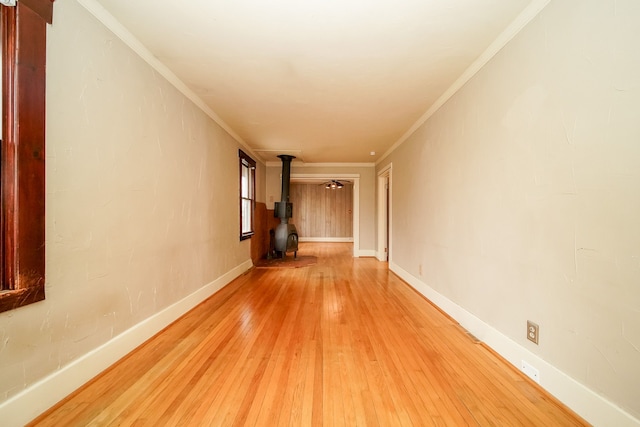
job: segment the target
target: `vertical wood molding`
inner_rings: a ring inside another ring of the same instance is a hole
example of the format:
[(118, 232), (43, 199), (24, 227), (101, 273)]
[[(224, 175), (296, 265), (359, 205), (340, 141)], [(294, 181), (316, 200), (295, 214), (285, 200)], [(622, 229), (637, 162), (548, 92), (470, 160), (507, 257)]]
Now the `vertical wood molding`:
[(2, 13), (4, 37), (3, 42), (3, 102), (2, 171), (2, 288), (5, 292), (0, 293), (0, 311), (5, 311), (44, 299), (45, 249), (45, 134), (46, 34), (47, 21), (42, 16), (42, 11), (33, 10), (30, 5), (42, 6), (42, 1), (25, 2), (20, 1), (15, 8), (4, 8)]
[(48, 23), (51, 24), (52, 22), (53, 8), (53, 0), (19, 0), (18, 3), (28, 7), (30, 9), (37, 14)]
[(265, 203), (257, 202), (255, 203), (254, 218), (254, 234), (251, 238), (251, 258), (254, 264), (262, 258), (264, 258), (268, 251), (269, 245), (269, 230), (266, 205)]

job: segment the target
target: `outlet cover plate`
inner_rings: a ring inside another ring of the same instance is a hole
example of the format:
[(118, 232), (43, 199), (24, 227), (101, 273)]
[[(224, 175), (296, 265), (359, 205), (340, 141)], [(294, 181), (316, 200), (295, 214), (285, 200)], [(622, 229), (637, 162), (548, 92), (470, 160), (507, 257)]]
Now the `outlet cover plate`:
[(527, 320), (527, 339), (531, 341), (536, 344), (538, 344), (539, 338), (539, 326), (535, 323), (531, 321)]
[(533, 379), (536, 383), (540, 382), (539, 374), (539, 370), (535, 368), (524, 360), (522, 360), (521, 363), (521, 369), (529, 378)]

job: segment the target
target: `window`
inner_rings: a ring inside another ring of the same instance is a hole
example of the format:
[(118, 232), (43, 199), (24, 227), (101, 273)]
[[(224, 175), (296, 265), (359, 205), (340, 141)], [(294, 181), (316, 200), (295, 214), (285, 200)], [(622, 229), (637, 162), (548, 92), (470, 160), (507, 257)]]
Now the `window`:
[(45, 239), (45, 94), (46, 24), (52, 21), (52, 0), (22, 0), (14, 7), (0, 6), (0, 14), (2, 89), (2, 134), (0, 164), (0, 203), (0, 312), (24, 306), (44, 299)]
[(240, 240), (249, 239), (254, 233), (254, 217), (255, 195), (255, 178), (256, 162), (241, 150), (239, 150), (240, 166)]

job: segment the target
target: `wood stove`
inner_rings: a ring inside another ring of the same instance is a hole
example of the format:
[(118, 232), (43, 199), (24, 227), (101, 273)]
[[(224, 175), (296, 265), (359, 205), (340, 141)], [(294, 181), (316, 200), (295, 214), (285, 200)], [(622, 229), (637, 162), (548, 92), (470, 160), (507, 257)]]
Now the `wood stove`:
[(290, 172), (291, 162), (296, 156), (284, 155), (278, 155), (282, 162), (282, 182), (281, 201), (275, 203), (274, 216), (280, 219), (281, 223), (276, 227), (274, 236), (275, 242), (274, 246), (276, 250), (282, 258), (286, 258), (286, 252), (294, 251), (294, 258), (297, 258), (298, 242), (298, 234), (295, 225), (288, 223), (292, 215), (293, 205), (289, 202), (290, 186)]

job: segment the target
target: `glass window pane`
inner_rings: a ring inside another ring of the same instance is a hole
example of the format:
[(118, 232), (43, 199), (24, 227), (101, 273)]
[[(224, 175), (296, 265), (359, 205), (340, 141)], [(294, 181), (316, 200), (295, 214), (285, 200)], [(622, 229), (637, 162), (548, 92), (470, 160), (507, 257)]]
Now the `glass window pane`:
[(243, 164), (242, 167), (241, 189), (241, 196), (244, 197), (250, 197), (249, 190), (250, 177), (249, 170), (250, 170), (247, 166)]
[(242, 199), (242, 233), (247, 233), (252, 231), (251, 222), (252, 224), (252, 200), (248, 199)]

